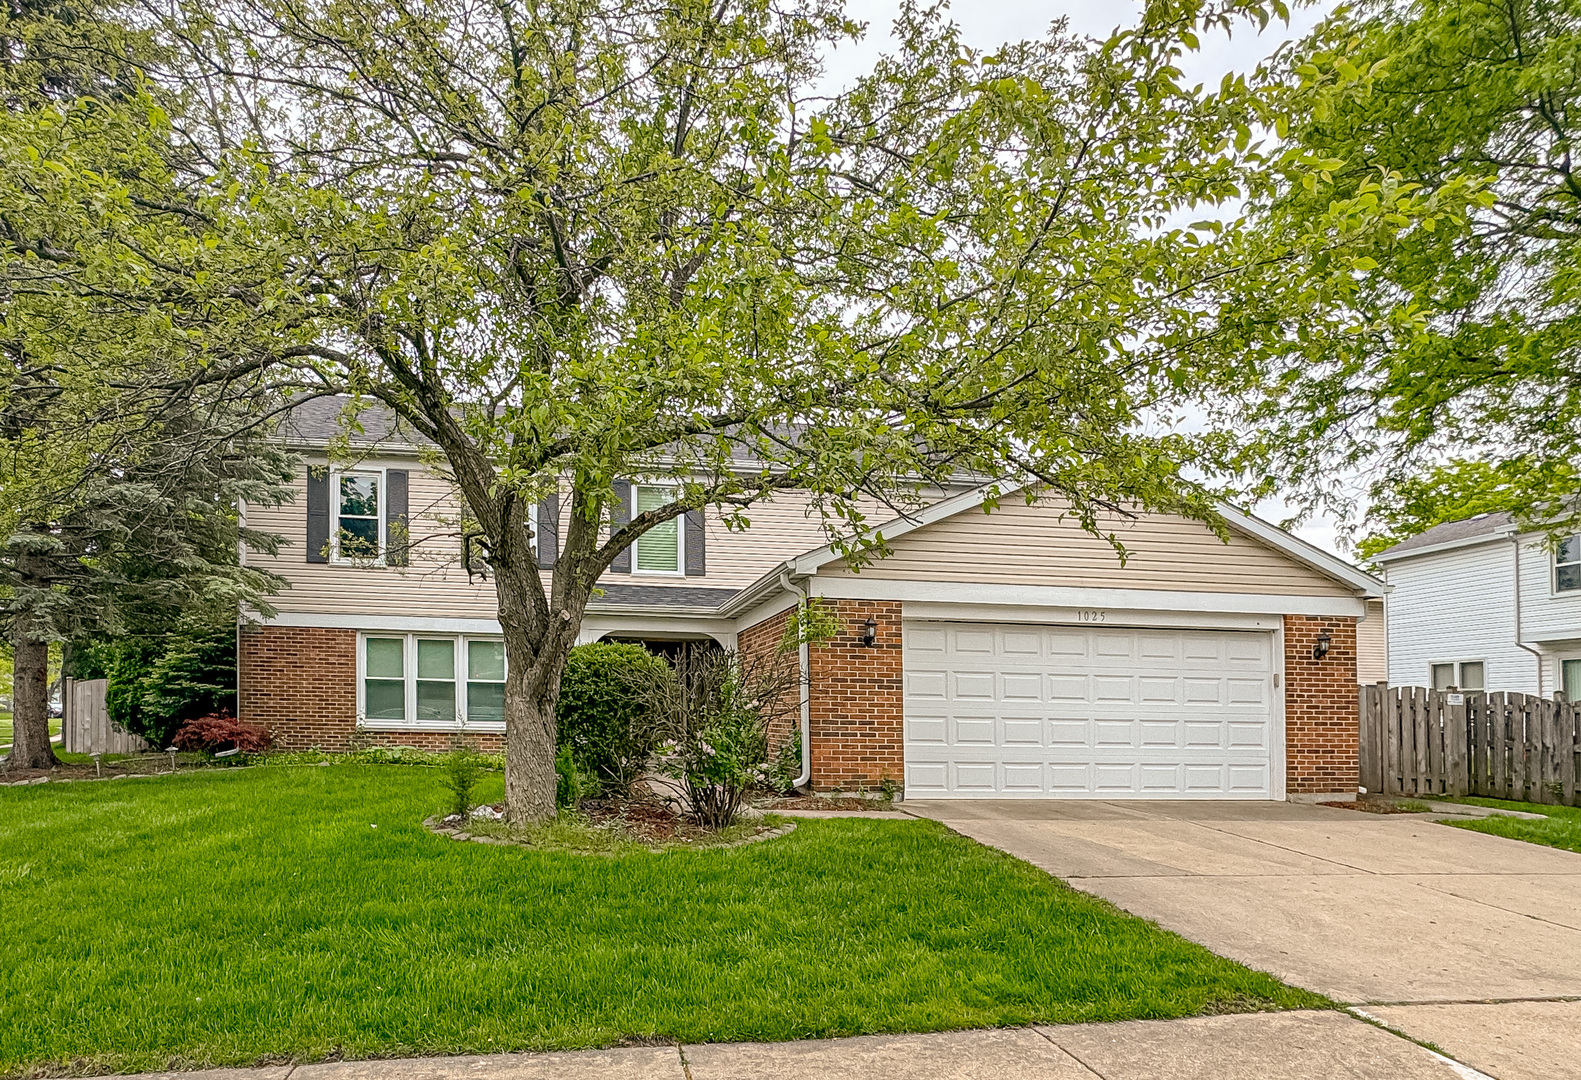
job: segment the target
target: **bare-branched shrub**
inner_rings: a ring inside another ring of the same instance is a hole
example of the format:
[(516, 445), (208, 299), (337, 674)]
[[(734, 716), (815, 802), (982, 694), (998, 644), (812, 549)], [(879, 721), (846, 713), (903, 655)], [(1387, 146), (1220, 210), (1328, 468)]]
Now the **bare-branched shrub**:
[(797, 711), (799, 670), (779, 654), (761, 658), (701, 646), (687, 647), (678, 654), (673, 668), (644, 680), (639, 689), (661, 725), (663, 738), (654, 771), (680, 793), (695, 821), (707, 828), (725, 828), (736, 820), (746, 791), (769, 774), (769, 731)]

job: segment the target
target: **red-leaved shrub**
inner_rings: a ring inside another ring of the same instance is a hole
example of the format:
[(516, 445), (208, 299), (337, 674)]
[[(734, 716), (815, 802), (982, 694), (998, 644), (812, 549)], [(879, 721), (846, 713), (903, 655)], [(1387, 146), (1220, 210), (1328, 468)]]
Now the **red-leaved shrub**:
[(233, 747), (245, 753), (258, 753), (268, 749), (273, 739), (269, 731), (264, 725), (245, 722), (226, 714), (216, 714), (190, 720), (182, 725), (172, 740), (173, 745), (180, 750), (213, 752)]

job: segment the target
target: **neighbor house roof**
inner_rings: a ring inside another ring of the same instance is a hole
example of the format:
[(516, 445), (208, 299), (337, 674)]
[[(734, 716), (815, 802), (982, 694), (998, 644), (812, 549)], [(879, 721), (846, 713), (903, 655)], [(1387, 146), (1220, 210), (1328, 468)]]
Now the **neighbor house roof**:
[(1518, 529), (1512, 512), (1490, 512), (1460, 520), (1439, 524), (1388, 548), (1374, 556), (1375, 560), (1381, 562), (1431, 551), (1480, 543), (1509, 536)]

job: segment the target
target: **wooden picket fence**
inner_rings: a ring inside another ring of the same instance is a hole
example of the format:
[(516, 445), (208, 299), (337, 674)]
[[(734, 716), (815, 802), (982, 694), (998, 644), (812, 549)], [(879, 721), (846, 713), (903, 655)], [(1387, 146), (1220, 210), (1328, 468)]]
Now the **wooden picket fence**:
[(1360, 688), (1361, 786), (1370, 792), (1420, 797), (1471, 795), (1551, 804), (1576, 805), (1578, 736), (1581, 732), (1581, 704), (1517, 693), (1453, 692), (1379, 684)]

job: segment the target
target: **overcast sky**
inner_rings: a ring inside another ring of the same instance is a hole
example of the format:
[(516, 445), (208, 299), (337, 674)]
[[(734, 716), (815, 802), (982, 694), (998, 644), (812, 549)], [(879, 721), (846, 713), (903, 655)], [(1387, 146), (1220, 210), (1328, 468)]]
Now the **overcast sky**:
[[(1140, 12), (1141, 3), (1097, 0), (1030, 0), (959, 0), (950, 7), (950, 16), (961, 28), (966, 45), (989, 50), (1004, 42), (1042, 36), (1055, 18), (1068, 18), (1072, 32), (1104, 39), (1118, 26), (1134, 24)], [(1273, 23), (1259, 36), (1251, 26), (1239, 28), (1233, 36), (1218, 34), (1203, 37), (1201, 52), (1184, 58), (1181, 65), (1189, 80), (1214, 87), (1228, 70), (1248, 71), (1286, 40), (1304, 35), (1333, 4), (1326, 2), (1293, 10), (1291, 24)], [(868, 36), (859, 44), (838, 49), (829, 59), (827, 77), (832, 86), (842, 85), (869, 68), (876, 56), (895, 47), (889, 31), (899, 7), (898, 0), (847, 0), (847, 10), (854, 19), (868, 24)], [(1318, 519), (1295, 530), (1304, 540), (1338, 553), (1334, 523)], [(1288, 510), (1275, 499), (1254, 508), (1259, 515), (1276, 522), (1288, 516)]]

